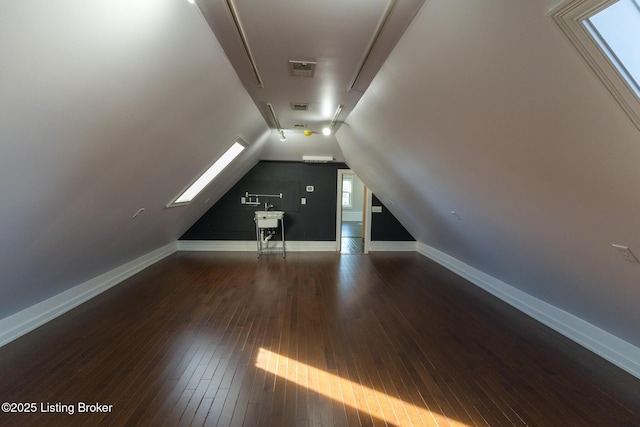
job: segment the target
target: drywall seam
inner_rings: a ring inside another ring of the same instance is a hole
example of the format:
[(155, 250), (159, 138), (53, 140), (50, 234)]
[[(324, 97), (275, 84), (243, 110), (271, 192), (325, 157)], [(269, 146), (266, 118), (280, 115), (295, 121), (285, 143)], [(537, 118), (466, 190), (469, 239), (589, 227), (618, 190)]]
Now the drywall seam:
[(0, 320), (0, 347), (12, 341), (59, 316), (105, 291), (177, 251), (177, 243), (173, 242), (112, 270), (107, 272), (12, 315)]
[(533, 318), (558, 332), (636, 377), (640, 378), (640, 349), (621, 339), (575, 316), (519, 290), (452, 257), (423, 243), (417, 242), (417, 252), (429, 258)]

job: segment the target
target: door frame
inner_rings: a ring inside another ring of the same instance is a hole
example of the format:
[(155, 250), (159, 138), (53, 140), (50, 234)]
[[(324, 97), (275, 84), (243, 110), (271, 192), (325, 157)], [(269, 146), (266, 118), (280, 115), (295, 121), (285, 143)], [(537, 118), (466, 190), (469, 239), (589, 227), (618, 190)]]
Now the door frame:
[[(344, 175), (349, 174), (357, 176), (357, 175), (352, 169), (338, 169), (337, 174), (336, 212), (336, 251), (341, 252), (341, 238), (342, 210), (342, 183)], [(363, 253), (368, 254), (369, 252), (371, 232), (371, 207), (372, 193), (365, 184), (365, 195), (364, 193), (365, 200), (363, 208), (363, 223), (364, 229), (363, 238), (364, 242), (363, 249)]]

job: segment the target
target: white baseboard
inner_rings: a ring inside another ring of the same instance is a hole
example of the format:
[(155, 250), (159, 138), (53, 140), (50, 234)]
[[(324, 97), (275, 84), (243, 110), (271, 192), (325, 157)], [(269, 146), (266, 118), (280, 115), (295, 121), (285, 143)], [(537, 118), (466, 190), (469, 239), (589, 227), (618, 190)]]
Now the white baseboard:
[[(256, 241), (200, 241), (178, 240), (178, 251), (257, 251)], [(308, 252), (331, 251), (337, 251), (336, 244), (334, 241), (286, 241), (286, 250), (292, 252)], [(416, 251), (416, 241), (371, 241), (369, 246), (370, 251)]]
[(369, 244), (369, 251), (417, 251), (417, 241), (370, 241)]
[(524, 313), (537, 320), (640, 379), (640, 349), (621, 339), (579, 318), (517, 289), (458, 260), (423, 243), (417, 243), (417, 251), (455, 273), (511, 305)]
[(182, 240), (178, 240), (177, 245), (178, 251), (255, 251), (257, 250), (255, 241), (224, 241)]
[(173, 242), (112, 270), (105, 273), (12, 315), (0, 320), (0, 347), (10, 342), (83, 303), (141, 271), (149, 266), (174, 253), (177, 249), (177, 244)]
[[(256, 241), (197, 241), (179, 240), (177, 246), (179, 251), (257, 251), (257, 245)], [(336, 241), (286, 241), (286, 252), (308, 252), (331, 251), (336, 251)], [(280, 245), (280, 242), (269, 243), (271, 244)]]

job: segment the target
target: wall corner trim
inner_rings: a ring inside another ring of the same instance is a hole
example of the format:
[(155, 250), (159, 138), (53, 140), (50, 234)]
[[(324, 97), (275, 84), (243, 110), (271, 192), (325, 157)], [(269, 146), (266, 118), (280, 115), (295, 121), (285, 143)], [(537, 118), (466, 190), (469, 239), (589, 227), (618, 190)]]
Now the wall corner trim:
[(173, 242), (78, 285), (23, 310), (0, 320), (0, 347), (12, 341), (61, 315), (96, 296), (177, 251), (177, 243)]
[(526, 314), (626, 371), (635, 377), (640, 378), (640, 349), (621, 339), (573, 315), (517, 289), (442, 252), (425, 244), (417, 242), (417, 252), (426, 257), (436, 262)]

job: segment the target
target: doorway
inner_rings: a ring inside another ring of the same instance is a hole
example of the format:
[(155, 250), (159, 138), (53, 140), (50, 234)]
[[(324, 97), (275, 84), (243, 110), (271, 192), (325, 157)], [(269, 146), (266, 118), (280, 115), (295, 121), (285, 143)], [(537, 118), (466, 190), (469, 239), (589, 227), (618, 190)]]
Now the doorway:
[(358, 176), (351, 170), (338, 170), (338, 190), (337, 205), (336, 234), (336, 246), (338, 251), (343, 254), (360, 254), (368, 252), (369, 221), (367, 219), (368, 205), (370, 205), (370, 197), (366, 188)]

